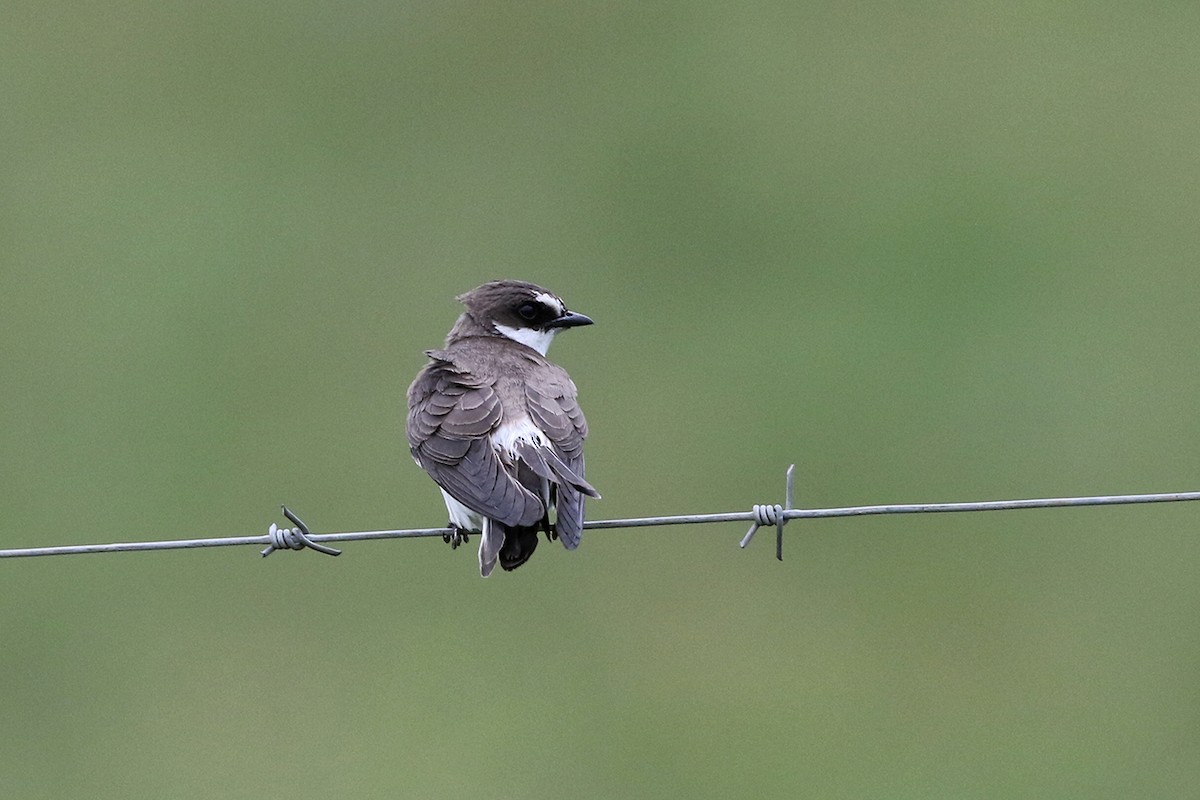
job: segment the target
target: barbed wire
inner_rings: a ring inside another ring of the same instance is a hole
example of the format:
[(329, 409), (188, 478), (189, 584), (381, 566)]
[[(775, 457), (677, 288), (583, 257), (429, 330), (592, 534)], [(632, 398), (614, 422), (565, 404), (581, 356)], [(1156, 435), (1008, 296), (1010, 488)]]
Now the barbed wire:
[[(989, 501), (872, 505), (807, 509), (793, 508), (795, 464), (786, 471), (785, 503), (754, 505), (750, 511), (693, 514), (587, 521), (583, 527), (590, 530), (715, 523), (750, 522), (751, 527), (738, 544), (745, 549), (760, 527), (776, 527), (776, 557), (782, 561), (783, 528), (789, 520), (918, 513), (945, 513), (1194, 501), (1200, 500), (1200, 492), (1110, 495)], [(0, 558), (13, 558), (96, 553), (148, 551), (248, 545), (267, 545), (260, 553), (264, 557), (279, 549), (301, 550), (308, 548), (334, 557), (342, 552), (325, 543), (447, 536), (451, 529), (445, 527), (315, 534), (287, 507), (283, 505), (282, 513), (294, 526), (283, 529), (272, 522), (266, 535), (204, 538), (0, 549)]]

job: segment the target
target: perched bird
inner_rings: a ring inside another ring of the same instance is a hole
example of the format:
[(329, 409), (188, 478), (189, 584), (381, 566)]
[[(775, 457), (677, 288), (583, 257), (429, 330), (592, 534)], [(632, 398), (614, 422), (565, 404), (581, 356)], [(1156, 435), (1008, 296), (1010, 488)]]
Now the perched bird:
[(472, 532), (482, 532), (479, 554), (481, 576), (489, 576), (498, 560), (503, 569), (512, 570), (526, 562), (536, 548), (539, 529), (571, 550), (578, 546), (582, 532), (585, 496), (600, 497), (585, 478), (583, 444), (589, 428), (576, 399), (577, 389), (565, 370), (545, 359), (551, 340), (564, 329), (592, 324), (590, 317), (569, 311), (558, 296), (532, 283), (505, 280), (487, 283), (456, 298), (467, 307), (447, 335), (444, 349), (425, 351), (431, 361), (423, 367), (408, 390), (407, 436), (414, 461), (439, 485), (449, 513), (451, 532), (442, 537), (456, 548)]

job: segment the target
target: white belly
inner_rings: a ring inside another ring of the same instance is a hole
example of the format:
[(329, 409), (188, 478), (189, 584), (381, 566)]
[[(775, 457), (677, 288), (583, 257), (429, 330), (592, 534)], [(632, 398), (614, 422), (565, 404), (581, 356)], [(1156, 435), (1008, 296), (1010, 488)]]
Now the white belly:
[(450, 520), (456, 527), (475, 532), (482, 532), (484, 524), (484, 518), (480, 513), (470, 509), (450, 495), (445, 490), (441, 490), (449, 515)]

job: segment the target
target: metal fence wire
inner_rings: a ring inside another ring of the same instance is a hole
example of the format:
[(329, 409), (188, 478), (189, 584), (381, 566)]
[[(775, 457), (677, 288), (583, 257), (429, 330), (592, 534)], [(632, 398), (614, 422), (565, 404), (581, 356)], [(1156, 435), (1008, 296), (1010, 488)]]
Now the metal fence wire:
[[(782, 560), (784, 526), (791, 520), (876, 515), (992, 511), (1060, 507), (1094, 506), (1191, 501), (1200, 500), (1200, 492), (1136, 494), (966, 502), (873, 505), (810, 509), (795, 508), (795, 464), (787, 470), (784, 504), (756, 504), (748, 511), (678, 515), (590, 521), (583, 523), (586, 530), (715, 523), (750, 522), (750, 528), (740, 541), (740, 547), (745, 548), (760, 527), (774, 527), (776, 531), (776, 557)], [(263, 546), (262, 557), (281, 549), (299, 550), (310, 549), (332, 556), (340, 555), (341, 551), (327, 545), (339, 542), (447, 536), (449, 529), (445, 527), (329, 533), (314, 533), (285, 505), (281, 511), (293, 526), (284, 528), (272, 523), (266, 535), (184, 539), (1, 549), (0, 558), (12, 558), (95, 553), (148, 551), (248, 545)]]

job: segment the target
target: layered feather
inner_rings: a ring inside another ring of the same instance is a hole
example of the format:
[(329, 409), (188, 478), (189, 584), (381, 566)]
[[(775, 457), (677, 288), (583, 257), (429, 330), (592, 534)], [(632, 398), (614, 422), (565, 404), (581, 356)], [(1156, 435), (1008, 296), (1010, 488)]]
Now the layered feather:
[(492, 521), (492, 530), (484, 530), (488, 553), (481, 546), (481, 571), (488, 572), (497, 559), (504, 569), (512, 569), (526, 561), (536, 545), (536, 531), (553, 528), (566, 548), (575, 549), (581, 539), (585, 496), (600, 497), (585, 477), (583, 446), (588, 426), (576, 398), (576, 389), (566, 372), (529, 348), (503, 338), (477, 336), (456, 341), (443, 350), (427, 352), (431, 359), (409, 389), (408, 439), (413, 457), (452, 498)]

